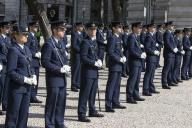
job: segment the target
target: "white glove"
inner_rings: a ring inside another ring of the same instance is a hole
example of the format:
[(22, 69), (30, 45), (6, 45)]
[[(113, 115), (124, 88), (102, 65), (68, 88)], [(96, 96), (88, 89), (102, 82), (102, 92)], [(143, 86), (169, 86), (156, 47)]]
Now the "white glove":
[(142, 44), (139, 45), (141, 46), (139, 47), (144, 48), (144, 45)]
[(24, 83), (31, 85), (33, 84), (33, 79), (32, 78), (24, 77)]
[(67, 73), (66, 69), (63, 67), (60, 69), (61, 74), (62, 73)]
[(141, 58), (144, 59), (146, 58), (146, 53), (144, 51), (141, 55)]
[(66, 50), (65, 52), (65, 53), (68, 58), (69, 54)]
[(2, 71), (3, 67), (2, 63), (1, 65), (0, 63), (0, 71)]
[(157, 50), (156, 51), (155, 49), (154, 54), (158, 56), (160, 55), (160, 52)]
[(66, 48), (72, 47), (71, 46), (71, 44), (69, 43), (67, 43)]
[(173, 49), (174, 53), (177, 53), (179, 51), (177, 50), (179, 49), (175, 48)]
[(101, 65), (100, 64), (97, 60), (94, 65), (99, 68), (100, 68), (103, 66)]
[(124, 56), (120, 58), (120, 62), (123, 63), (125, 63), (127, 61), (125, 56)]
[(181, 54), (184, 55), (185, 53), (184, 49), (183, 51), (182, 49)]
[(160, 44), (156, 43), (156, 47), (159, 47), (159, 45)]
[(107, 44), (107, 40), (106, 41), (105, 39), (104, 44)]
[(64, 65), (63, 67), (66, 72), (69, 73), (71, 71), (71, 67), (67, 65)]
[(40, 58), (41, 58), (41, 52), (37, 52), (35, 55), (35, 57)]
[(190, 46), (190, 50), (192, 50), (192, 46)]
[(104, 66), (103, 65), (101, 60), (100, 59), (97, 61), (100, 67)]
[(32, 76), (33, 84), (33, 85), (37, 85), (37, 79), (36, 75), (34, 75)]

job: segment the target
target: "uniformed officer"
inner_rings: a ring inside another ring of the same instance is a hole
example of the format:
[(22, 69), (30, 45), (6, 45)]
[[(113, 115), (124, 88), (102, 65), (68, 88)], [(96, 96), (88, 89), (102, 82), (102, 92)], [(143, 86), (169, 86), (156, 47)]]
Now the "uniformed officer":
[(8, 82), (9, 82), (8, 78), (6, 74), (7, 74), (7, 56), (8, 50), (11, 46), (11, 40), (8, 36), (10, 32), (11, 26), (10, 22), (6, 21), (4, 22), (2, 22), (0, 28), (1, 28), (0, 43), (0, 56), (2, 59), (3, 67), (2, 74), (0, 80), (1, 78), (1, 82), (3, 86), (2, 95), (1, 93), (2, 98), (1, 96), (2, 102), (2, 110), (5, 111), (7, 110), (7, 96), (8, 90), (7, 92), (8, 86)]
[(83, 32), (82, 34), (84, 27), (84, 26), (82, 22), (77, 22), (75, 25), (75, 30), (72, 34), (71, 43), (72, 45), (71, 50), (72, 48), (71, 61), (72, 69), (71, 86), (71, 90), (75, 92), (78, 92), (78, 90), (80, 87), (80, 82), (81, 64), (80, 51), (80, 47), (83, 40)]
[(127, 77), (129, 72), (129, 60), (128, 62), (129, 58), (128, 45), (127, 47), (128, 43), (127, 39), (128, 41), (129, 32), (129, 25), (124, 25), (123, 28), (124, 32), (122, 36), (123, 45), (123, 49), (124, 49), (123, 53), (125, 56), (127, 61), (126, 62), (123, 66), (122, 75), (123, 77)]
[[(35, 34), (38, 30), (38, 28), (39, 26), (37, 21), (32, 21), (28, 23), (28, 27), (29, 31), (28, 40), (26, 44), (29, 48), (32, 54), (32, 67), (34, 68), (35, 74), (37, 77), (37, 82), (39, 82), (39, 74), (40, 62), (41, 54), (40, 49), (40, 45), (35, 35)], [(42, 101), (38, 100), (37, 97), (38, 83), (37, 86), (32, 87), (31, 92), (31, 97), (30, 102), (33, 103), (42, 103)]]
[[(145, 43), (144, 45), (147, 31), (147, 25), (143, 25), (142, 30), (140, 34), (141, 35), (137, 37), (140, 38), (137, 40), (140, 40), (141, 48), (144, 53), (145, 51), (145, 47), (144, 49)], [(146, 64), (145, 66), (146, 63), (146, 60), (144, 59), (142, 59), (142, 72), (145, 72), (146, 68)]]
[[(191, 54), (190, 63), (190, 67), (188, 73), (190, 78), (192, 78), (192, 56)], [(192, 32), (191, 33), (191, 34), (189, 38), (192, 46)], [(192, 27), (191, 30), (192, 31)]]
[(14, 31), (15, 44), (16, 45), (11, 48), (8, 50), (7, 72), (10, 78), (10, 85), (8, 103), (8, 108), (6, 116), (5, 127), (6, 128), (27, 128), (28, 115), (30, 99), (31, 86), (36, 86), (37, 84), (37, 80), (31, 65), (32, 56), (30, 51), (28, 47), (24, 45), (27, 41), (27, 37), (26, 28), (16, 27), (12, 30)]
[(179, 29), (177, 29), (176, 31), (175, 29), (174, 35), (175, 33), (175, 37), (174, 40), (175, 38), (175, 43), (178, 49), (178, 52), (175, 57), (175, 61), (174, 66), (175, 64), (174, 69), (174, 77), (173, 75), (174, 79), (174, 83), (182, 82), (181, 77), (181, 65), (183, 56), (185, 53), (185, 51), (183, 49), (183, 45), (182, 41), (183, 35), (183, 30)]
[(183, 33), (184, 31), (183, 44), (183, 50), (185, 51), (185, 55), (183, 57), (183, 62), (181, 72), (181, 79), (184, 80), (188, 80), (189, 78), (188, 69), (189, 71), (190, 65), (190, 61), (192, 49), (191, 41), (190, 43), (189, 37), (191, 33), (191, 29), (189, 28), (184, 28)]
[(129, 77), (127, 83), (126, 90), (127, 98), (126, 96), (127, 103), (129, 103), (136, 104), (138, 100), (139, 101), (143, 101), (146, 99), (141, 98), (139, 95), (139, 86), (141, 74), (142, 68), (142, 59), (145, 59), (146, 57), (146, 53), (142, 51), (140, 41), (139, 43), (138, 36), (140, 36), (140, 31), (141, 33), (142, 26), (141, 22), (137, 22), (132, 24), (132, 32), (129, 37), (128, 40), (129, 43), (128, 44), (129, 51), (130, 65), (131, 69), (130, 67)]
[(107, 38), (106, 40), (107, 36), (106, 38), (107, 35), (104, 31), (104, 24), (102, 23), (101, 22), (98, 26), (97, 32), (96, 35), (98, 46), (98, 56), (101, 60), (103, 63), (106, 48), (107, 42)]
[(62, 21), (53, 21), (55, 22), (51, 22), (51, 29), (53, 34), (43, 46), (41, 51), (42, 55), (41, 62), (46, 71), (46, 86), (47, 94), (45, 108), (45, 128), (63, 128), (65, 127), (64, 122), (64, 117), (66, 102), (66, 75), (68, 75), (70, 71), (70, 68), (67, 63), (67, 57), (65, 53), (66, 51), (63, 41), (63, 39), (66, 29), (66, 22)]
[[(157, 46), (160, 53), (161, 55), (161, 50), (163, 47), (163, 38), (164, 28), (164, 24), (159, 24), (161, 25), (157, 25), (156, 39), (157, 43), (158, 43)], [(160, 64), (160, 56), (158, 56), (157, 65), (158, 68), (161, 67)]]
[(154, 83), (153, 83), (155, 72), (156, 67), (157, 63), (158, 55), (159, 57), (160, 53), (158, 49), (157, 44), (155, 32), (156, 32), (156, 28), (155, 24), (151, 23), (152, 24), (147, 25), (148, 31), (147, 35), (146, 33), (145, 44), (144, 42), (145, 46), (145, 50), (147, 55), (146, 62), (146, 71), (144, 76), (143, 87), (143, 95), (146, 96), (152, 96), (152, 93), (158, 93), (160, 92), (156, 91)]
[(178, 49), (175, 44), (173, 33), (172, 33), (174, 29), (174, 25), (172, 21), (170, 21), (165, 24), (166, 30), (163, 36), (164, 44), (164, 49), (163, 54), (164, 60), (164, 64), (162, 72), (162, 88), (165, 89), (172, 89), (168, 86), (175, 86), (177, 85), (173, 84), (173, 77), (172, 79), (173, 73), (173, 68), (175, 57), (175, 55), (178, 51)]
[(86, 116), (87, 106), (87, 101), (89, 105), (89, 117), (103, 117), (103, 115), (97, 112), (95, 105), (95, 100), (98, 87), (98, 68), (99, 70), (102, 66), (102, 62), (97, 55), (98, 55), (98, 50), (96, 36), (97, 27), (95, 23), (93, 22), (91, 22), (86, 24), (86, 28), (87, 36), (83, 41), (81, 45), (80, 53), (82, 62), (81, 76), (81, 81), (79, 97), (78, 110), (78, 120), (82, 122), (90, 122), (90, 118), (89, 120)]
[(123, 64), (127, 63), (126, 62), (126, 58), (123, 54), (122, 47), (123, 49), (122, 38), (120, 35), (122, 31), (122, 24), (119, 22), (114, 21), (113, 23), (112, 21), (112, 36), (109, 38), (107, 46), (107, 50), (109, 57), (109, 74), (106, 88), (105, 99), (105, 106), (106, 112), (115, 112), (114, 109), (125, 109), (126, 107), (120, 104), (119, 98), (120, 96), (121, 75), (122, 71)]

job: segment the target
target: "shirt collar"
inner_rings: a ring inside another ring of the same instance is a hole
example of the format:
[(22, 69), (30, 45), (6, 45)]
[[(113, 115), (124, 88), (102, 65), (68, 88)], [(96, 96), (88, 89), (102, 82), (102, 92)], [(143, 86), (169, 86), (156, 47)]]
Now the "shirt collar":
[(81, 32), (79, 31), (77, 31), (80, 36)]
[(117, 36), (115, 37), (119, 37), (119, 34), (115, 33), (113, 34)]
[(96, 40), (96, 37), (92, 37), (91, 40), (94, 41)]
[(29, 32), (33, 35), (32, 36), (36, 35), (32, 32)]
[(24, 49), (24, 45), (23, 44), (19, 44), (18, 42), (19, 47), (22, 49)]
[(149, 33), (153, 36), (155, 34), (152, 32)]
[(53, 37), (57, 44), (59, 41), (57, 38)]
[(5, 39), (7, 36), (4, 34), (2, 34), (3, 38)]

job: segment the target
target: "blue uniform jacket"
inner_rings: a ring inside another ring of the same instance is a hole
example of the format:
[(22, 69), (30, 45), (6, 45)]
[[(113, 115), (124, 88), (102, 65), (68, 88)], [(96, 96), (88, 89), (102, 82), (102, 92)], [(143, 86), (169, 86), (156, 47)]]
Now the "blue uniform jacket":
[(140, 43), (137, 39), (136, 35), (133, 33), (131, 33), (128, 39), (129, 44), (128, 45), (129, 51), (130, 65), (131, 66), (142, 66), (142, 61), (141, 63), (142, 59), (141, 60), (142, 49), (140, 47)]
[(40, 65), (40, 59), (36, 57), (35, 56), (36, 53), (40, 51), (40, 45), (36, 37), (34, 36), (30, 33), (28, 35), (28, 42), (26, 44), (29, 48), (32, 54), (32, 66), (35, 67), (39, 67)]
[(33, 75), (34, 73), (34, 71), (32, 67), (31, 66), (32, 56), (30, 51), (28, 47), (26, 46), (25, 45), (23, 50), (18, 44), (15, 44), (15, 46), (11, 47), (8, 52), (8, 57), (7, 72), (9, 76), (10, 80), (10, 85), (11, 90), (17, 93), (25, 93), (30, 91), (30, 85), (24, 83), (24, 76), (27, 77), (29, 77)]
[(153, 53), (155, 52), (153, 51), (158, 50), (156, 46), (156, 42), (157, 44), (156, 39), (155, 33), (153, 36), (152, 34), (148, 32), (146, 35), (145, 44), (145, 49), (147, 56), (146, 61), (151, 62), (157, 62), (157, 58), (158, 56)]
[[(46, 83), (47, 87), (62, 87), (66, 86), (65, 74), (62, 74), (60, 71), (63, 65), (67, 64), (67, 57), (65, 53), (66, 50), (64, 45), (63, 40), (62, 40), (57, 43), (52, 36), (43, 46), (42, 49), (42, 55), (41, 59), (42, 65), (45, 69), (46, 71)], [(58, 55), (59, 52), (60, 58)]]
[(175, 57), (175, 53), (174, 53), (173, 49), (176, 48), (176, 47), (173, 35), (169, 30), (166, 30), (166, 31), (163, 36), (164, 44), (164, 52), (163, 53), (164, 57), (173, 58)]
[(122, 38), (121, 36), (117, 37), (114, 33), (109, 39), (108, 45), (107, 46), (109, 58), (109, 71), (120, 71), (121, 73), (122, 69), (122, 65), (123, 66), (121, 62), (120, 63), (120, 58), (123, 57), (122, 44)]
[(95, 65), (95, 63), (98, 59), (97, 53), (98, 55), (97, 43), (95, 39), (93, 42), (91, 38), (87, 36), (83, 41), (81, 45), (80, 53), (81, 57), (82, 66), (81, 73), (81, 77), (86, 78), (98, 78), (98, 69)]
[(189, 39), (190, 38), (185, 35), (183, 38), (183, 48), (185, 52), (185, 55), (190, 56), (191, 56), (191, 52), (190, 47), (191, 47), (191, 43)]

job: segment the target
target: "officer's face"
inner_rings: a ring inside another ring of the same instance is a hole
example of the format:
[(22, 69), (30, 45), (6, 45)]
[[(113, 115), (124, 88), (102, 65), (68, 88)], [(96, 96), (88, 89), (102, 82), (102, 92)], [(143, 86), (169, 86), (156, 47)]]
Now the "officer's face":
[(120, 26), (116, 26), (118, 27), (113, 27), (113, 31), (118, 34), (122, 33), (123, 31), (122, 27)]
[(66, 30), (66, 28), (60, 28), (60, 26), (57, 30), (57, 34), (59, 38), (63, 38)]
[(141, 33), (142, 27), (141, 27), (137, 26), (139, 27), (134, 27), (133, 30), (135, 33), (139, 35)]
[(17, 33), (15, 36), (16, 41), (21, 44), (25, 44), (27, 41), (27, 34), (21, 33)]
[(31, 27), (31, 29), (35, 34), (37, 32), (39, 27), (35, 25)]
[(77, 29), (78, 31), (82, 32), (84, 29), (84, 27), (82, 26), (78, 26)]
[(97, 28), (89, 28), (88, 31), (88, 35), (91, 37), (95, 37), (96, 36)]
[(11, 31), (10, 26), (6, 26), (2, 28), (1, 31), (2, 33), (6, 34), (10, 33), (10, 29)]

